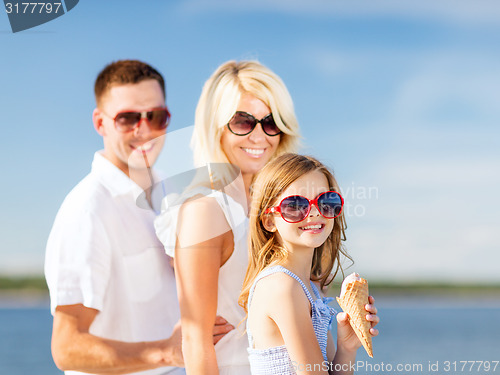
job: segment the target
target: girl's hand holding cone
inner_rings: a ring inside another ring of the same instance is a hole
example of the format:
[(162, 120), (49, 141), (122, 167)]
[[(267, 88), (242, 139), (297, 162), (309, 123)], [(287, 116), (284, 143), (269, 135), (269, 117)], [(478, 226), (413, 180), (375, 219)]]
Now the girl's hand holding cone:
[[(343, 312), (337, 314), (337, 345), (338, 349), (342, 348), (349, 351), (355, 351), (362, 346), (361, 342), (358, 338), (350, 324), (348, 314)], [(377, 309), (374, 305), (375, 301), (373, 297), (369, 295), (369, 302), (371, 303), (365, 305), (365, 309), (367, 313), (366, 318), (371, 324), (371, 327), (369, 331), (372, 337), (378, 336), (379, 332), (375, 327), (379, 323), (380, 319), (377, 315)]]

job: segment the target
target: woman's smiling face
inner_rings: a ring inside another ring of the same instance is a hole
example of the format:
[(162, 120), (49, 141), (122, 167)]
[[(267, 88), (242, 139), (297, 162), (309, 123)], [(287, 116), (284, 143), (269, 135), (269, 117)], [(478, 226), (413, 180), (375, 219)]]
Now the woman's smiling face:
[[(262, 169), (275, 153), (280, 141), (280, 135), (274, 136), (269, 136), (265, 134), (259, 122), (252, 132), (244, 136), (239, 136), (234, 134), (225, 126), (221, 139), (221, 146), (229, 162), (239, 167), (243, 175), (253, 175)], [(265, 103), (248, 93), (243, 93), (236, 110), (249, 113), (259, 120), (272, 113)]]

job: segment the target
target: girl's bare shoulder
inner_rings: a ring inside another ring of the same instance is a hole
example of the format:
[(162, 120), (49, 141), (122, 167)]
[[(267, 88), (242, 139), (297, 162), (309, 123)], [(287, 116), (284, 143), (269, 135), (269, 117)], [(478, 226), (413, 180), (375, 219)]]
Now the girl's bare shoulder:
[(282, 272), (278, 272), (263, 278), (256, 283), (252, 301), (252, 306), (254, 302), (260, 306), (265, 306), (270, 311), (278, 310), (284, 308), (304, 305), (305, 306), (309, 304), (309, 302), (299, 282), (292, 277)]

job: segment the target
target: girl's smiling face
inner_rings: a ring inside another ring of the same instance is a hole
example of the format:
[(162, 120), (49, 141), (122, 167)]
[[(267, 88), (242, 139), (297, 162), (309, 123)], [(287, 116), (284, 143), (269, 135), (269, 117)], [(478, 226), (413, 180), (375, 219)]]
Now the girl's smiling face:
[[(270, 225), (275, 227), (281, 242), (287, 250), (292, 251), (311, 249), (321, 246), (326, 240), (333, 229), (334, 219), (328, 219), (322, 216), (315, 205), (313, 205), (307, 217), (303, 221), (296, 223), (290, 223), (285, 221), (280, 214), (266, 215), (264, 223), (266, 227)], [(275, 201), (275, 205), (279, 204), (283, 198), (295, 195), (300, 195), (312, 200), (321, 194), (330, 190), (327, 178), (322, 172), (316, 170), (308, 173), (302, 176), (291, 184)]]

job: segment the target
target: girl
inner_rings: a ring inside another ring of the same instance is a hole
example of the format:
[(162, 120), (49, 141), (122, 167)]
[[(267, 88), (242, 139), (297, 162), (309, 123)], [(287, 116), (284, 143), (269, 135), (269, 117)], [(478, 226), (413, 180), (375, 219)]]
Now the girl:
[[(327, 299), (321, 297), (317, 287), (311, 280), (319, 283), (322, 289), (326, 284), (334, 267), (334, 276), (340, 268), (341, 255), (349, 257), (342, 248), (340, 241), (345, 239), (345, 220), (342, 212), (343, 200), (338, 192), (339, 188), (331, 172), (315, 158), (293, 154), (285, 154), (269, 162), (258, 175), (252, 188), (253, 194), (250, 218), (250, 259), (240, 299), (240, 303), (248, 313), (247, 332), (250, 346), (248, 350), (252, 374), (326, 374), (342, 368), (347, 371), (337, 373), (349, 374), (349, 363), (355, 361), (356, 351), (361, 345), (348, 323), (346, 313), (337, 314), (338, 338), (336, 352), (328, 327), (336, 311), (326, 305)], [(375, 337), (379, 332), (373, 328), (378, 322), (374, 300), (370, 296), (370, 304), (365, 307), (368, 313), (366, 318), (372, 323), (371, 334)]]

